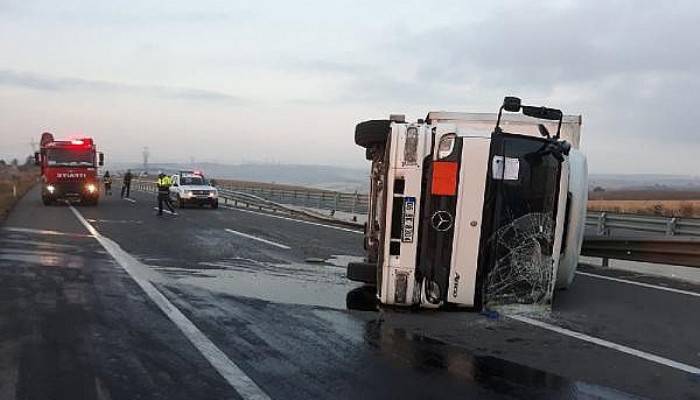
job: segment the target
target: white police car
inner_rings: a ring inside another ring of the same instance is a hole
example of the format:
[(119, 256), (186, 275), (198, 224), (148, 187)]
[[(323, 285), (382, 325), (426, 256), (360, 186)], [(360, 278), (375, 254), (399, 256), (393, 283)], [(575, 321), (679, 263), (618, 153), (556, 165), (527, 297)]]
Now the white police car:
[(218, 208), (218, 192), (216, 188), (210, 185), (201, 172), (197, 171), (182, 171), (172, 176), (172, 185), (170, 188), (170, 197), (181, 209), (189, 204), (197, 205), (201, 207), (208, 204), (212, 208)]

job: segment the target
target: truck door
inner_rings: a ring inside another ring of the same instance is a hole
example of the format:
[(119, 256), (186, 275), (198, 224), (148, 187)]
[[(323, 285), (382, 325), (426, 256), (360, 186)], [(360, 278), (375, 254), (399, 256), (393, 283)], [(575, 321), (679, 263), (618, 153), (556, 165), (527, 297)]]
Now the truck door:
[(512, 304), (550, 304), (552, 300), (562, 234), (563, 216), (566, 200), (568, 170), (561, 154), (554, 154), (551, 140), (506, 133), (493, 133), (491, 141), (484, 195), (479, 257), (477, 300), (485, 306)]

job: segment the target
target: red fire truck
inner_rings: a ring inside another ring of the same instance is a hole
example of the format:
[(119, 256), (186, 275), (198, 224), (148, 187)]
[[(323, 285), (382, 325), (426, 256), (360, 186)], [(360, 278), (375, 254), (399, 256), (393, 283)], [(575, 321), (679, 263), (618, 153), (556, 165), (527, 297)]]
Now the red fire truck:
[(97, 205), (99, 197), (99, 188), (98, 167), (104, 164), (104, 153), (98, 153), (92, 138), (84, 138), (65, 140), (55, 140), (51, 133), (46, 132), (41, 135), (40, 151), (35, 153), (35, 163), (41, 166), (42, 184), (42, 200), (45, 205), (49, 205), (60, 199), (70, 201), (77, 200), (86, 205)]

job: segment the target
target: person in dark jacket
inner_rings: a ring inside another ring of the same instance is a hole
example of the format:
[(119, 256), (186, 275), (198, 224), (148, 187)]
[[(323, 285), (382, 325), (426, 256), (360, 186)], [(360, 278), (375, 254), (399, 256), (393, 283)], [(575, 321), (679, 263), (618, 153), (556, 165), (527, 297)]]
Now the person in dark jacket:
[(178, 215), (174, 210), (170, 201), (169, 191), (172, 181), (170, 177), (160, 172), (156, 183), (158, 192), (157, 196), (158, 202), (158, 216), (162, 215), (163, 211), (163, 206), (164, 202), (172, 215)]
[(103, 180), (105, 188), (105, 192), (106, 194), (111, 196), (112, 192), (111, 191), (112, 179), (110, 175), (109, 171), (106, 171), (103, 177)]
[(126, 198), (130, 198), (130, 187), (133, 176), (129, 168), (125, 174), (123, 178), (122, 186), (121, 191), (121, 197), (124, 198), (126, 193)]

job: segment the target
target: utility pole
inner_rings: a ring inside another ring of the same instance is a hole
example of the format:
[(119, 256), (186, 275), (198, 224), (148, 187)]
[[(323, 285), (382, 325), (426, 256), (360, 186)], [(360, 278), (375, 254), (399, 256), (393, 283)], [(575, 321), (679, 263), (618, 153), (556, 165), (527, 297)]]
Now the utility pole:
[(148, 161), (150, 153), (148, 147), (143, 147), (143, 153), (142, 151), (143, 159), (143, 169), (145, 174), (148, 174)]

